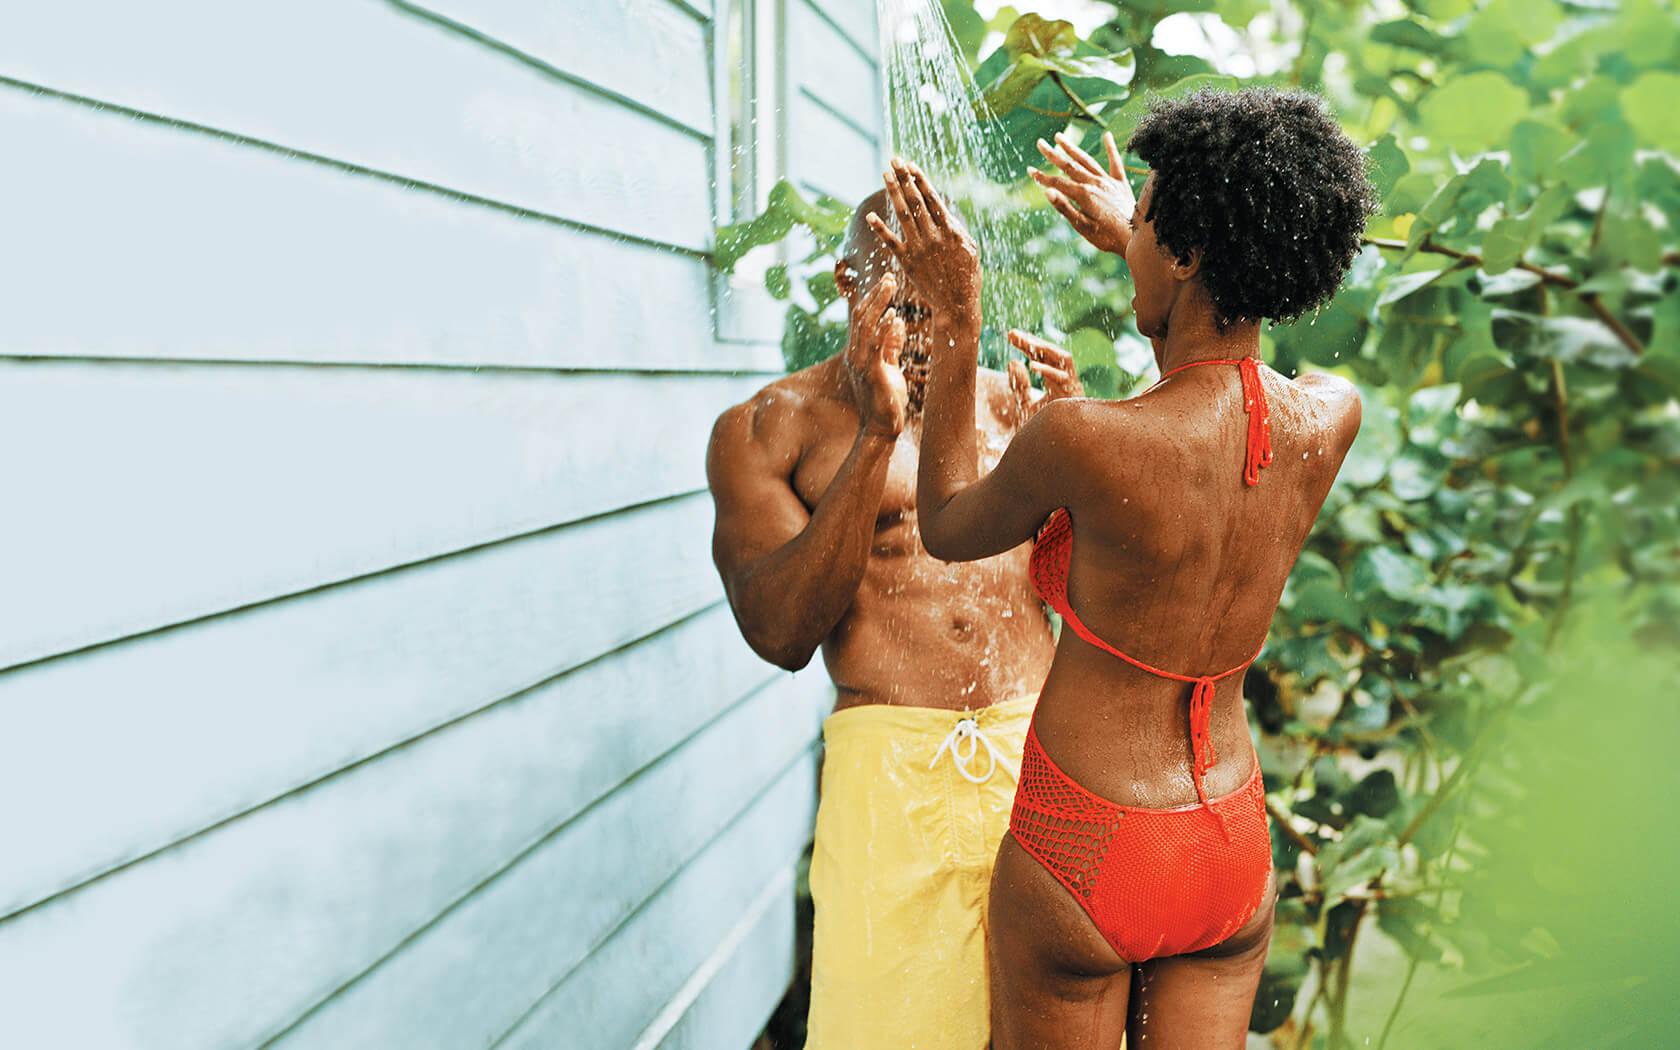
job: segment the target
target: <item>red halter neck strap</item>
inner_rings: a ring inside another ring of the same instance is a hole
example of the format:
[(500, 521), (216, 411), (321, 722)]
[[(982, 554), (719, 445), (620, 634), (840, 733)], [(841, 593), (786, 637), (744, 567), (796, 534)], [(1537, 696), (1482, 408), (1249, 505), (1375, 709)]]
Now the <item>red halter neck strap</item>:
[(1212, 359), (1193, 361), (1174, 367), (1163, 374), (1156, 385), (1175, 374), (1188, 368), (1203, 365), (1235, 365), (1239, 368), (1244, 394), (1244, 407), (1248, 417), (1248, 428), (1243, 480), (1249, 487), (1258, 485), (1260, 469), (1270, 465), (1273, 459), (1269, 422), (1269, 409), (1259, 374), (1257, 359), (1251, 356), (1235, 359)]

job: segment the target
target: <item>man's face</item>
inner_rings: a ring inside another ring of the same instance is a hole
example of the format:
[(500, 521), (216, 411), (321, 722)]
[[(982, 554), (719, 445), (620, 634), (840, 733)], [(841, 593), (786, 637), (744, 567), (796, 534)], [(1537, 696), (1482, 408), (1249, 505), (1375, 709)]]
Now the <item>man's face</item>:
[(923, 295), (906, 279), (899, 260), (879, 241), (872, 239), (865, 244), (861, 244), (856, 254), (840, 263), (844, 273), (836, 275), (851, 309), (855, 309), (889, 272), (897, 279), (898, 291), (892, 304), (906, 323), (907, 340), (903, 358), (907, 363), (906, 375), (916, 379), (908, 364), (913, 359), (921, 364), (921, 375), (925, 378), (925, 365), (928, 354), (927, 344), (931, 315)]

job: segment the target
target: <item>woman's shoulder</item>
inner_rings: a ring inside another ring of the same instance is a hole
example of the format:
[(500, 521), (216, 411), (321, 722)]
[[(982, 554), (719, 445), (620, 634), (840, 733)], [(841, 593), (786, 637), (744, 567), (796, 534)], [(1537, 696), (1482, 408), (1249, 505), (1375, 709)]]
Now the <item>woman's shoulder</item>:
[(1308, 372), (1289, 382), (1303, 395), (1344, 444), (1351, 444), (1359, 429), (1362, 417), (1362, 404), (1359, 392), (1354, 383), (1341, 376), (1325, 372)]

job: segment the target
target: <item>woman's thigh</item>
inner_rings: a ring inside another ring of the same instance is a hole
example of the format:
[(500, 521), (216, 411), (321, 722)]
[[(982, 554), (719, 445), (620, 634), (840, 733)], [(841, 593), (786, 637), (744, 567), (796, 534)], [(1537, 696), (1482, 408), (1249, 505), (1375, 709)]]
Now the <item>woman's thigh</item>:
[(1070, 893), (1012, 838), (1005, 834), (993, 872), (988, 919), (989, 961), (993, 1050), (1118, 1050), (1125, 1030), (1132, 968), (1114, 952)]
[(1150, 1050), (1240, 1050), (1244, 1046), (1253, 1004), (1269, 946), (1275, 902), (1275, 876), (1269, 876), (1265, 897), (1252, 919), (1224, 942), (1201, 952), (1152, 960), (1133, 967), (1129, 1032), (1130, 1044)]

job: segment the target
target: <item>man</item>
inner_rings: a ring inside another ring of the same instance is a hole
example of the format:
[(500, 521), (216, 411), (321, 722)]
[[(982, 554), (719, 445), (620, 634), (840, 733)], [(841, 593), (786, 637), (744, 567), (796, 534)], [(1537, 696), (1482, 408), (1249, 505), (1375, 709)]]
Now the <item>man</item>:
[[(820, 645), (837, 693), (836, 710), (824, 723), (825, 754), (810, 880), (815, 912), (808, 1050), (981, 1050), (989, 1041), (984, 906), (998, 844), (1008, 821), (1027, 722), (1052, 656), (1053, 638), (1046, 612), (1029, 581), (1027, 546), (979, 563), (945, 564), (926, 554), (917, 531), (915, 497), (922, 399), (929, 363), (927, 307), (863, 217), (894, 214), (879, 192), (859, 206), (834, 277), (849, 307), (849, 341), (844, 353), (776, 381), (719, 417), (708, 450), (708, 480), (717, 507), (713, 553), (741, 632), (758, 655), (789, 670), (804, 667)], [(977, 413), (987, 470), (1037, 404), (1021, 362), (1011, 362), (1009, 375), (982, 369)], [(1054, 397), (1082, 393), (1069, 354), (1018, 333), (1012, 337)]]

